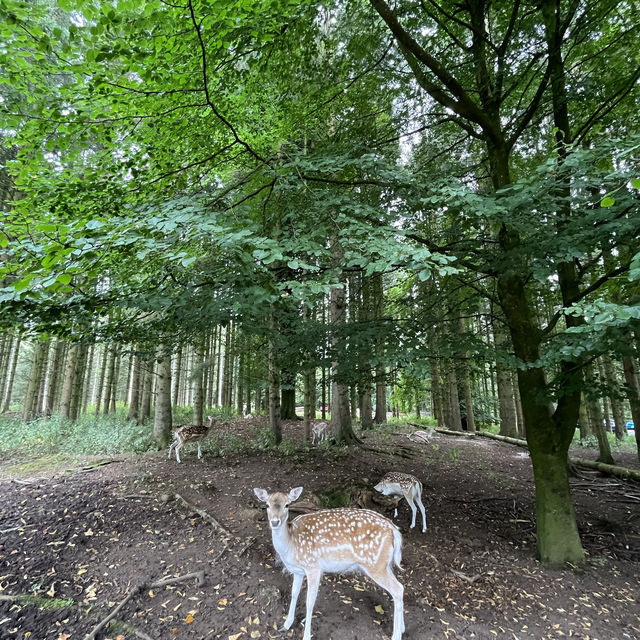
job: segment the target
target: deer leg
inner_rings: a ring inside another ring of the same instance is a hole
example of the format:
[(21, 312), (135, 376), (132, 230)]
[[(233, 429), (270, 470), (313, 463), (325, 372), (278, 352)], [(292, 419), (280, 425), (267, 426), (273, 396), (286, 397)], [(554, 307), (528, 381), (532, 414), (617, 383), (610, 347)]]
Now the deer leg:
[(416, 505), (415, 505), (413, 497), (411, 494), (407, 494), (405, 497), (410, 508), (412, 512), (412, 521), (410, 527), (410, 528), (414, 528), (415, 526), (417, 511)]
[(169, 448), (168, 458), (172, 457), (171, 456), (172, 451), (174, 448), (176, 444), (176, 443), (175, 439), (171, 444)]
[(393, 574), (389, 567), (386, 572), (379, 576), (372, 577), (378, 585), (384, 589), (392, 596), (394, 604), (394, 619), (392, 640), (401, 640), (401, 636), (405, 629), (403, 609), (403, 598), (404, 588)]
[(280, 631), (282, 631), (290, 629), (295, 619), (295, 612), (297, 601), (304, 578), (304, 574), (293, 574), (293, 578), (291, 594), (291, 601), (287, 617)]
[(421, 498), (421, 494), (420, 493), (416, 496), (416, 500), (422, 514), (423, 524), (423, 532), (426, 532), (427, 528), (426, 521), (426, 517), (425, 508), (422, 502)]
[(306, 578), (307, 576), (306, 612), (303, 640), (311, 640), (311, 623), (313, 610), (317, 596), (319, 586), (322, 575), (321, 571), (316, 570), (314, 571), (307, 571)]
[(180, 448), (182, 447), (184, 443), (181, 441), (176, 445), (175, 450), (175, 452), (178, 464), (179, 463), (181, 463), (179, 452)]
[(197, 442), (198, 449), (198, 453), (197, 455), (198, 459), (201, 459), (202, 457), (201, 447), (201, 443), (199, 439)]

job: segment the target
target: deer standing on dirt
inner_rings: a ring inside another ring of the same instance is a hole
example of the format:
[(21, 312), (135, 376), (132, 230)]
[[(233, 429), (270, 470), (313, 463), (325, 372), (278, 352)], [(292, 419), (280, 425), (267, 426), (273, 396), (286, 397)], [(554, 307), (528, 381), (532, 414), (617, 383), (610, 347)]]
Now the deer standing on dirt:
[[(412, 512), (412, 517), (411, 528), (415, 527), (417, 511), (416, 503), (421, 510), (423, 522), (423, 527), (422, 531), (426, 532), (426, 518), (425, 509), (421, 499), (422, 491), (422, 483), (414, 476), (409, 474), (398, 472), (388, 472), (375, 487), (375, 490), (385, 495), (398, 497), (398, 499), (404, 497), (407, 501)], [(393, 516), (397, 518), (397, 502)]]
[(294, 621), (297, 600), (305, 575), (307, 579), (306, 612), (303, 640), (311, 640), (311, 623), (314, 606), (323, 573), (339, 573), (348, 571), (361, 570), (392, 596), (394, 603), (394, 620), (392, 640), (400, 640), (404, 631), (403, 598), (404, 588), (393, 573), (393, 564), (400, 568), (402, 539), (399, 529), (388, 519), (374, 511), (349, 508), (324, 510), (299, 516), (289, 523), (289, 504), (298, 499), (304, 488), (298, 487), (287, 493), (269, 493), (263, 489), (255, 488), (254, 492), (258, 499), (267, 504), (267, 516), (271, 530), (274, 549), (293, 578), (290, 607), (282, 630), (290, 629)]
[(317, 440), (322, 441), (327, 440), (329, 436), (329, 427), (328, 423), (324, 422), (320, 422), (312, 425), (312, 444), (315, 444)]
[(181, 463), (179, 451), (187, 442), (193, 441), (197, 441), (198, 451), (197, 455), (198, 459), (202, 458), (201, 445), (202, 440), (206, 437), (215, 421), (213, 417), (208, 416), (208, 420), (207, 425), (203, 425), (197, 426), (193, 425), (189, 426), (183, 426), (176, 429), (174, 433), (174, 439), (169, 448), (168, 458), (171, 457), (172, 450), (175, 450), (177, 462)]

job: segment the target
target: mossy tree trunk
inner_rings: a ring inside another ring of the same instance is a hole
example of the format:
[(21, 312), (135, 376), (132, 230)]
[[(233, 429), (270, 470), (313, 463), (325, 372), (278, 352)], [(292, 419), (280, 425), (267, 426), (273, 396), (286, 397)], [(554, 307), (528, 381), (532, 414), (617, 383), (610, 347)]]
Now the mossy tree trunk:
[(161, 448), (166, 447), (171, 439), (172, 429), (172, 406), (171, 369), (171, 358), (170, 354), (162, 354), (161, 358), (158, 360), (156, 378), (155, 403), (153, 434), (153, 438)]

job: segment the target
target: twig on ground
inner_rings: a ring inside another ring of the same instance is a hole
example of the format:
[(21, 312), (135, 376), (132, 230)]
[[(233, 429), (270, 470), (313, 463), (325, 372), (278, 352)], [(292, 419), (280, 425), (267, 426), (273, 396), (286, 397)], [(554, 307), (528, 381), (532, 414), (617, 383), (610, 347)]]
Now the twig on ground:
[(232, 537), (232, 534), (225, 528), (212, 516), (202, 509), (184, 499), (180, 494), (176, 493), (175, 496), (176, 500), (180, 500), (193, 511), (199, 515), (204, 519), (210, 523), (215, 529), (221, 533), (226, 537)]
[(238, 553), (237, 556), (238, 557), (242, 556), (252, 545), (255, 541), (256, 538), (254, 536), (250, 536), (245, 543)]
[[(204, 581), (204, 571), (198, 571), (178, 577), (162, 579), (151, 583), (142, 583), (132, 588), (129, 594), (112, 610), (110, 614), (99, 623), (85, 636), (85, 640), (95, 640), (96, 634), (107, 625), (130, 600), (141, 591), (145, 590), (150, 587), (158, 587), (183, 581), (196, 577), (196, 585), (201, 586)], [(144, 635), (139, 637), (145, 637)]]
[(150, 587), (158, 587), (179, 582), (185, 581), (192, 578), (196, 578), (196, 585), (201, 587), (204, 583), (204, 570), (199, 570), (201, 571), (194, 572), (178, 577), (168, 578), (159, 580), (154, 582), (150, 584)]
[(474, 583), (481, 578), (481, 574), (477, 574), (471, 577), (459, 571), (452, 569), (451, 568), (451, 572), (455, 575), (459, 577), (470, 584)]
[(89, 466), (83, 467), (77, 470), (73, 470), (74, 473), (84, 473), (91, 472), (103, 466), (115, 463), (119, 463), (119, 460), (105, 460)]
[(130, 592), (112, 611), (109, 615), (100, 622), (85, 636), (85, 640), (95, 640), (96, 634), (107, 625), (126, 604), (138, 593), (145, 588), (145, 584), (139, 584), (133, 588)]

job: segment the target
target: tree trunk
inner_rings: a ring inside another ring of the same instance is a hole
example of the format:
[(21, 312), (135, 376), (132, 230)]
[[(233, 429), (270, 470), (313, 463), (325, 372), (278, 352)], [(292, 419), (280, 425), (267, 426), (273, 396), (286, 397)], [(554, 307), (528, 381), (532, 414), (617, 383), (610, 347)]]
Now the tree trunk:
[(287, 371), (282, 371), (281, 378), (281, 420), (293, 420), (298, 419), (295, 409), (296, 409), (295, 400), (295, 375), (294, 375)]
[(615, 427), (615, 435), (618, 440), (622, 440), (626, 435), (626, 428), (624, 418), (624, 409), (623, 404), (618, 393), (619, 385), (615, 375), (613, 362), (609, 356), (605, 355), (602, 359), (605, 380), (608, 391), (608, 396), (610, 400), (611, 411)]
[(595, 390), (597, 386), (593, 365), (590, 363), (584, 366), (583, 372), (586, 385), (585, 396), (587, 413), (589, 416), (591, 425), (599, 446), (599, 456), (597, 461), (609, 465), (613, 465), (614, 463), (609, 444), (605, 431), (603, 423), (603, 418), (598, 398), (594, 396)]
[(143, 372), (142, 375), (142, 387), (141, 398), (138, 423), (141, 423), (150, 418), (151, 414), (151, 403), (153, 383), (155, 362), (153, 359), (149, 359), (142, 362), (141, 364)]
[(14, 342), (8, 368), (2, 412), (8, 412), (10, 409), (14, 382), (21, 342), (21, 337), (19, 334)]
[(73, 421), (77, 420), (81, 409), (82, 395), (84, 387), (84, 382), (87, 356), (88, 354), (88, 346), (85, 344), (80, 344), (78, 352), (78, 358), (75, 369), (72, 386), (72, 392), (69, 412), (69, 416)]
[(432, 350), (434, 353), (430, 360), (431, 378), (432, 405), (433, 409), (433, 416), (437, 421), (438, 428), (445, 428), (445, 419), (441, 386), (440, 379), (440, 369), (438, 359), (435, 353), (435, 344), (432, 340)]
[(630, 406), (632, 417), (635, 427), (635, 437), (637, 445), (638, 456), (640, 460), (640, 385), (638, 381), (638, 371), (636, 362), (632, 356), (623, 356), (623, 370), (626, 383), (626, 391)]
[(179, 348), (177, 352), (175, 360), (174, 371), (172, 378), (172, 405), (175, 407), (179, 406), (179, 400), (180, 386), (182, 379), (182, 368), (183, 348)]
[(127, 420), (137, 420), (139, 415), (140, 392), (141, 386), (141, 376), (140, 357), (136, 353), (133, 357), (130, 387), (131, 391), (129, 409), (127, 417)]
[(60, 378), (60, 370), (62, 366), (65, 347), (63, 340), (57, 339), (54, 349), (51, 365), (51, 369), (44, 410), (45, 416), (50, 417), (53, 413)]
[(315, 418), (316, 388), (316, 376), (314, 367), (310, 367), (304, 374), (304, 423), (303, 436), (305, 444), (309, 444), (311, 440), (312, 427), (312, 423)]
[(25, 394), (23, 406), (22, 418), (25, 422), (29, 422), (36, 418), (40, 412), (40, 407), (38, 407), (38, 399), (40, 395), (40, 390), (44, 382), (43, 377), (43, 363), (46, 362), (46, 356), (49, 346), (49, 341), (40, 340), (35, 343), (27, 387)]
[(269, 366), (269, 407), (270, 425), (273, 435), (275, 444), (278, 445), (282, 442), (282, 432), (280, 402), (280, 372), (277, 362), (277, 351), (276, 342), (277, 323), (273, 312), (270, 317), (270, 324), (271, 334), (269, 340), (268, 362)]
[(67, 353), (60, 404), (60, 417), (69, 419), (71, 416), (71, 406), (73, 390), (73, 386), (79, 355), (79, 345), (72, 344)]
[(171, 356), (163, 353), (162, 358), (158, 360), (155, 399), (155, 407), (153, 433), (153, 438), (161, 448), (166, 447), (171, 439), (172, 429), (172, 406), (171, 401), (172, 397), (171, 374)]
[(88, 406), (91, 387), (91, 382), (94, 371), (93, 363), (95, 358), (95, 344), (92, 344), (90, 350), (89, 349), (88, 361), (85, 367), (85, 379), (83, 383), (83, 389), (81, 413), (86, 415)]
[(194, 388), (193, 418), (192, 420), (194, 425), (204, 425), (204, 382), (205, 350), (204, 343), (198, 343), (194, 350), (194, 365), (193, 378)]
[(458, 388), (457, 373), (456, 375), (455, 363), (449, 360), (448, 365), (447, 385), (448, 407), (448, 422), (447, 427), (452, 430), (457, 431), (462, 431), (462, 424)]
[(115, 360), (116, 356), (115, 351), (115, 347), (105, 347), (108, 349), (108, 353), (106, 369), (106, 382), (104, 390), (103, 411), (104, 415), (108, 415), (111, 404), (111, 400), (112, 388), (114, 384), (115, 368)]
[[(351, 444), (359, 441), (353, 431), (350, 407), (349, 386), (341, 380), (341, 365), (335, 355), (331, 367), (332, 388), (331, 411), (331, 429), (338, 444)], [(333, 333), (332, 342), (334, 349), (338, 346), (340, 339), (338, 332), (339, 326), (345, 323), (346, 299), (344, 284), (344, 278), (341, 278), (341, 286), (334, 286), (330, 291), (329, 322)], [(338, 240), (334, 238), (332, 244), (332, 260), (334, 264), (340, 264), (343, 256), (343, 251)]]

